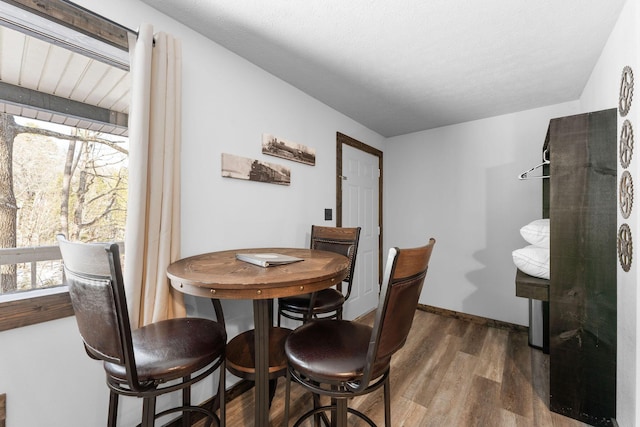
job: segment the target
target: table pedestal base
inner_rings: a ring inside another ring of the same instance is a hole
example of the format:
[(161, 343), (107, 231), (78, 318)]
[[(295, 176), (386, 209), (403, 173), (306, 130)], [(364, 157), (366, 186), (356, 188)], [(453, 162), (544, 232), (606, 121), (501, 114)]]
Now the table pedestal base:
[(272, 300), (268, 299), (253, 300), (255, 329), (244, 332), (233, 338), (227, 345), (227, 369), (233, 374), (241, 378), (255, 382), (255, 427), (267, 427), (269, 423), (269, 410), (275, 391), (277, 378), (286, 374), (287, 364), (284, 348), (285, 341), (291, 331), (289, 328), (272, 327)]

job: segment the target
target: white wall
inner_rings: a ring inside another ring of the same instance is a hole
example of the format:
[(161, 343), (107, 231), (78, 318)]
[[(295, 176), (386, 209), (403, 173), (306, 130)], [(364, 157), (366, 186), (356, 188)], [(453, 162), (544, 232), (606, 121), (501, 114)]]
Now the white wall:
[(7, 426), (23, 427), (50, 426), (99, 426), (106, 425), (108, 394), (104, 371), (101, 364), (90, 359), (86, 354), (73, 317), (0, 332), (0, 393), (7, 393)]
[[(618, 209), (618, 225), (628, 223), (631, 228), (634, 241), (640, 236), (639, 217), (638, 183), (640, 179), (640, 162), (638, 158), (638, 130), (640, 126), (639, 86), (640, 72), (639, 44), (640, 36), (640, 9), (635, 1), (628, 1), (625, 6), (616, 25), (586, 86), (580, 99), (582, 111), (593, 111), (616, 107), (618, 103), (622, 71), (625, 66), (630, 66), (634, 70), (635, 91), (629, 114), (625, 117), (618, 116), (618, 134), (625, 119), (629, 119), (634, 129), (636, 143), (629, 170), (636, 184), (634, 188), (636, 195), (630, 217), (624, 220)], [(638, 311), (640, 295), (637, 290), (639, 280), (638, 269), (638, 257), (633, 254), (630, 272), (624, 272), (618, 262), (617, 333), (617, 368), (616, 419), (621, 427), (640, 425), (640, 408), (637, 402), (640, 391), (639, 351), (638, 346), (640, 329), (638, 325)], [(624, 170), (618, 162), (618, 178)], [(635, 249), (636, 254), (638, 246), (636, 242)]]
[(528, 244), (518, 234), (521, 227), (531, 221), (542, 217), (542, 185), (540, 179), (519, 181), (518, 174), (542, 162), (542, 148), (550, 118), (577, 113), (579, 106), (577, 102), (563, 104), (450, 126), (388, 139), (385, 149), (385, 245), (390, 246), (409, 246), (418, 244), (431, 235), (437, 240), (420, 303), (428, 305), (522, 325), (528, 325), (528, 300), (515, 296), (515, 272), (511, 252)]
[[(201, 252), (251, 246), (308, 246), (311, 224), (335, 225), (334, 221), (324, 221), (324, 208), (335, 208), (335, 161), (336, 131), (341, 132), (377, 148), (382, 149), (384, 138), (251, 64), (168, 17), (135, 0), (83, 0), (75, 2), (134, 30), (142, 23), (152, 23), (156, 31), (165, 31), (182, 40), (183, 54), (182, 255), (186, 256)], [(49, 426), (81, 427), (105, 425), (107, 412), (107, 391), (100, 363), (92, 361), (84, 353), (73, 317), (0, 333), (0, 393), (7, 393), (7, 425), (14, 427), (34, 427)], [(283, 186), (221, 178), (220, 156), (224, 152), (291, 166), (291, 186)], [(317, 156), (315, 167), (261, 155), (261, 133), (268, 133), (315, 148)], [(250, 303), (239, 301), (224, 304), (231, 336), (238, 330), (250, 328), (252, 320)], [(118, 425), (134, 425), (140, 417), (139, 402), (125, 398)], [(212, 312), (207, 302), (188, 298), (189, 312), (206, 315)], [(194, 401), (211, 395), (213, 384), (206, 384), (194, 391)]]

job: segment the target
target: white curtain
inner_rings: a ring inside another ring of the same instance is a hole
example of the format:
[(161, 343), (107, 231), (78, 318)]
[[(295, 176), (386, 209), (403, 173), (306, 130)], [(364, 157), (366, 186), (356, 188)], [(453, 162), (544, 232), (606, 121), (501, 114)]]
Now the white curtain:
[(139, 30), (131, 55), (131, 72), (132, 90), (129, 117), (129, 181), (125, 243), (124, 278), (132, 327), (136, 328), (164, 319), (185, 316), (185, 310), (182, 294), (173, 290), (166, 275), (167, 266), (180, 257), (180, 165), (181, 127), (181, 45), (179, 41), (164, 33), (153, 34), (153, 26), (144, 24)]

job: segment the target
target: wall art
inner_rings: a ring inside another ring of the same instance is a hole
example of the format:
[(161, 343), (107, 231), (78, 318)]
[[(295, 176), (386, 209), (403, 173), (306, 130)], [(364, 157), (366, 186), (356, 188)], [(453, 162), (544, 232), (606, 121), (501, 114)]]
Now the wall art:
[(628, 224), (625, 223), (620, 226), (618, 233), (618, 255), (620, 264), (622, 268), (625, 272), (629, 272), (631, 267), (633, 246), (632, 239), (631, 230)]
[(624, 122), (621, 128), (619, 144), (619, 153), (621, 166), (625, 169), (629, 167), (632, 158), (634, 141), (633, 130), (631, 123), (627, 118)]
[(290, 185), (290, 179), (291, 173), (290, 169), (284, 166), (261, 161), (225, 153), (222, 153), (221, 160), (221, 168), (223, 177), (254, 181), (284, 185)]
[(627, 115), (631, 107), (634, 85), (633, 71), (630, 66), (625, 66), (622, 73), (620, 86), (619, 101), (618, 110), (620, 115), (623, 117)]
[(299, 144), (279, 138), (269, 134), (262, 134), (262, 153), (265, 154), (314, 166), (316, 159), (316, 154), (315, 149)]
[(619, 203), (621, 214), (623, 218), (628, 219), (631, 213), (633, 205), (633, 183), (631, 175), (626, 169), (622, 174), (620, 181), (619, 188)]

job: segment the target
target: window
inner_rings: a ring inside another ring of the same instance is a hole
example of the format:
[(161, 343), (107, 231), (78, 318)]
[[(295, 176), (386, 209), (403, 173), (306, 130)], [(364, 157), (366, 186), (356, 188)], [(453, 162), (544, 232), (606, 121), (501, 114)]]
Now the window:
[[(127, 133), (129, 84), (127, 43), (129, 31), (62, 0), (49, 1), (45, 12), (33, 10), (25, 13), (29, 2), (11, 2), (26, 5), (19, 8), (0, 1), (0, 143), (0, 331), (73, 314), (66, 288), (62, 286), (62, 274), (59, 251), (55, 243), (55, 235), (61, 231), (72, 239), (123, 241), (126, 208), (128, 140)], [(69, 28), (59, 23), (80, 21), (83, 28)], [(82, 13), (84, 20), (64, 18)], [(86, 34), (101, 34), (102, 41)]]
[[(13, 138), (13, 189), (3, 184), (2, 193), (11, 190), (9, 195), (15, 202), (16, 210), (6, 209), (0, 211), (0, 232), (7, 237), (15, 238), (16, 251), (4, 251), (7, 255), (12, 253), (15, 264), (6, 264), (0, 268), (1, 289), (4, 294), (61, 285), (61, 267), (55, 243), (55, 235), (61, 232), (73, 240), (94, 241), (123, 241), (126, 207), (128, 138), (117, 136), (8, 115), (4, 119), (4, 127), (10, 126), (21, 132)], [(15, 220), (15, 228), (6, 227)], [(8, 165), (0, 163), (0, 170)]]

